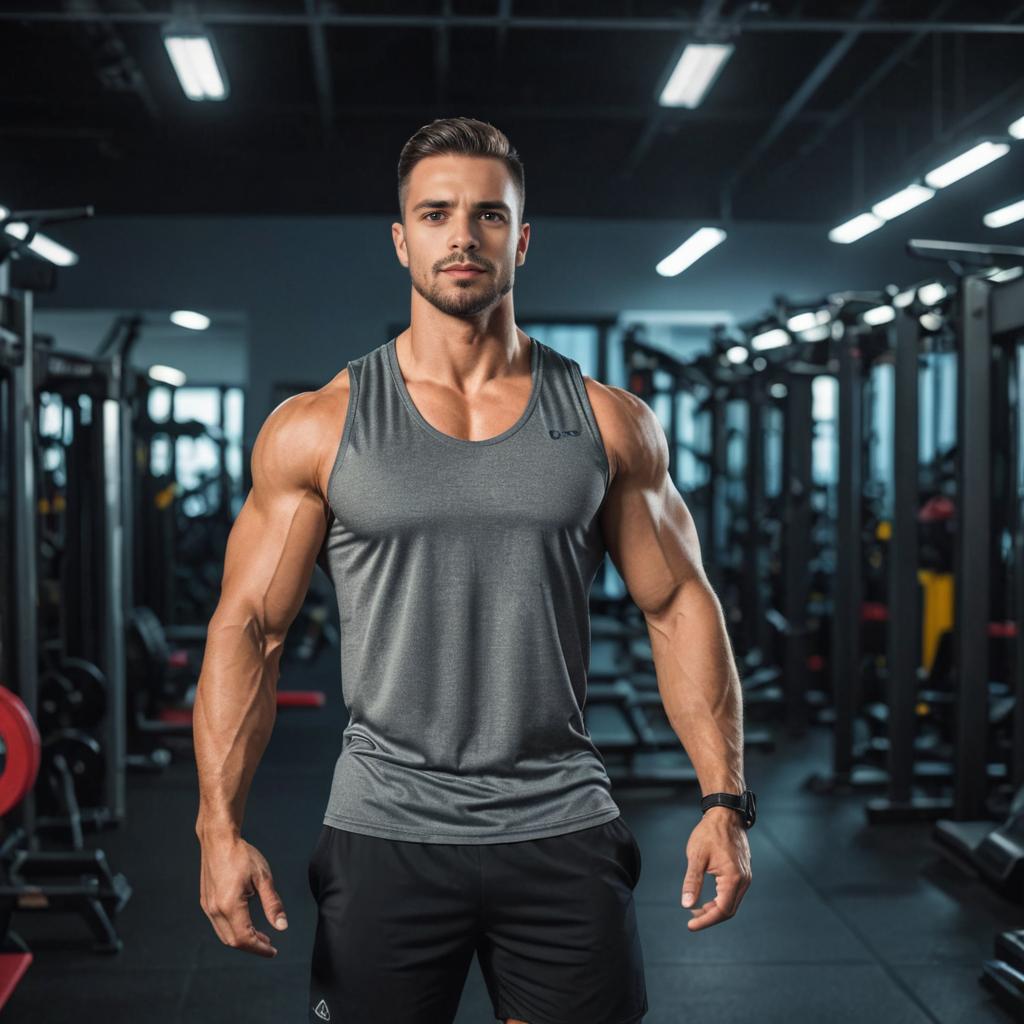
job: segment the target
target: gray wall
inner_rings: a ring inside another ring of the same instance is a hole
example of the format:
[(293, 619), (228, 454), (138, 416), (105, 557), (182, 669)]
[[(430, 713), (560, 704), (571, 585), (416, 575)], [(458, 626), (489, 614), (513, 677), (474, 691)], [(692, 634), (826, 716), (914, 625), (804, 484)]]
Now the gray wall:
[[(269, 410), (272, 385), (277, 381), (321, 384), (343, 368), (349, 360), (386, 341), (388, 323), (408, 323), (409, 273), (395, 259), (388, 217), (288, 218), (279, 217), (99, 218), (94, 221), (67, 225), (52, 234), (80, 254), (80, 264), (63, 272), (58, 291), (39, 297), (39, 308), (236, 310), (247, 318), (250, 349), (246, 434), (250, 442)], [(764, 311), (777, 291), (799, 299), (845, 288), (873, 288), (920, 279), (930, 269), (903, 256), (903, 240), (914, 228), (893, 225), (849, 247), (827, 242), (827, 226), (814, 227), (764, 223), (733, 225), (728, 240), (685, 273), (669, 280), (656, 274), (653, 266), (692, 232), (696, 224), (667, 221), (594, 221), (569, 218), (531, 219), (531, 242), (526, 265), (518, 271), (514, 293), (517, 320), (617, 315), (623, 310), (728, 310), (741, 320)]]

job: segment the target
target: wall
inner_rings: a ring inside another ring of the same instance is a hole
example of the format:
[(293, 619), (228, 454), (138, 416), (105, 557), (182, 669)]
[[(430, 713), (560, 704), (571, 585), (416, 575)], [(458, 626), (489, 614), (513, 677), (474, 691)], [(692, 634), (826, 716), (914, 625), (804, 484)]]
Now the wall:
[[(347, 361), (386, 341), (388, 323), (408, 323), (409, 274), (395, 258), (388, 217), (98, 218), (93, 221), (65, 225), (52, 234), (80, 254), (80, 264), (64, 271), (58, 291), (38, 298), (40, 309), (230, 309), (247, 317), (250, 351), (246, 435), (250, 442), (268, 411), (273, 382), (298, 382), (318, 386), (345, 366)], [(654, 265), (690, 234), (696, 225), (667, 221), (593, 221), (568, 218), (532, 218), (530, 248), (525, 266), (518, 271), (514, 290), (517, 320), (596, 315), (617, 316), (621, 310), (729, 310), (741, 321), (764, 311), (777, 291), (799, 300), (846, 288), (868, 289), (920, 279), (934, 270), (903, 255), (903, 240), (914, 231), (912, 214), (903, 232), (894, 225), (849, 247), (827, 242), (827, 227), (763, 223), (734, 225), (727, 241), (683, 274), (669, 280), (654, 273)]]

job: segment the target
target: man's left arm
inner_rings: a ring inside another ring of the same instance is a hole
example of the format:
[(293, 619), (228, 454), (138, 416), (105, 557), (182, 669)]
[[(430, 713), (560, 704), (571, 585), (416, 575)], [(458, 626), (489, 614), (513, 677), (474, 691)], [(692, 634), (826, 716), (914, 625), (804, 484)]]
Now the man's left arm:
[[(600, 425), (614, 460), (614, 477), (601, 511), (601, 526), (609, 555), (647, 622), (660, 695), (669, 721), (694, 765), (703, 794), (726, 792), (738, 795), (744, 790), (742, 692), (721, 608), (702, 567), (699, 542), (691, 515), (668, 472), (668, 442), (660, 422), (645, 401), (623, 389), (599, 385)], [(749, 846), (743, 821), (734, 809), (710, 807), (693, 831), (686, 847), (687, 869), (683, 885), (682, 907), (692, 907), (689, 929), (694, 932), (733, 917), (751, 881)], [(693, 906), (700, 893), (705, 872), (716, 877), (716, 897), (698, 908)]]

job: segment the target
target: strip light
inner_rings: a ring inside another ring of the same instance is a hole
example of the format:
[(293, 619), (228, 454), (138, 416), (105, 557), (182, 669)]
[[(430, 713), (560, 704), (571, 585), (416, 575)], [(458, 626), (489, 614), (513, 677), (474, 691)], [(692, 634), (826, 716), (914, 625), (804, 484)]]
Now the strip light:
[(686, 269), (708, 252), (726, 239), (726, 232), (718, 228), (702, 227), (676, 249), (657, 264), (655, 269), (660, 275), (668, 277), (674, 276)]
[(659, 100), (660, 106), (695, 108), (701, 103), (734, 51), (733, 44), (691, 43), (686, 46), (661, 93)]
[(205, 330), (209, 327), (210, 319), (204, 315), (195, 311), (185, 310), (178, 310), (170, 313), (170, 318), (171, 322), (179, 326), (193, 330)]
[(1000, 228), (1024, 219), (1024, 199), (992, 211), (984, 215), (983, 221), (986, 226), (992, 228)]
[(873, 213), (864, 213), (830, 230), (828, 237), (831, 241), (843, 244), (849, 244), (882, 227), (885, 221)]
[(171, 25), (164, 28), (163, 41), (185, 95), (192, 101), (225, 100), (228, 94), (227, 78), (210, 36), (200, 28), (186, 28)]
[(932, 198), (935, 194), (935, 190), (915, 183), (907, 187), (874, 205), (871, 212), (885, 221), (893, 219), (922, 204)]
[(978, 170), (1009, 152), (1009, 144), (985, 141), (935, 169), (925, 175), (925, 182), (934, 189), (943, 188)]
[(1024, 116), (1022, 116), (1009, 125), (1007, 130), (1009, 135), (1016, 139), (1024, 139)]

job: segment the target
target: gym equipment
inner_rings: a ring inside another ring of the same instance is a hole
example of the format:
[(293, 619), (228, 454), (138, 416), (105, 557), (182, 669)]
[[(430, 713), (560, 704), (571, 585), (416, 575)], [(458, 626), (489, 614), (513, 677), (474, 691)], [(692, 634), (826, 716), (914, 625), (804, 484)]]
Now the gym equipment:
[(0, 818), (8, 814), (34, 787), (40, 764), (40, 737), (37, 727), (23, 701), (6, 687), (0, 686), (0, 740), (5, 752), (3, 770), (0, 774)]
[(1024, 787), (1020, 788), (1011, 804), (1009, 814), (1004, 822), (995, 828), (991, 822), (962, 822), (947, 820), (937, 820), (932, 833), (932, 843), (966, 874), (983, 879), (1005, 898), (1017, 903), (1024, 903)]
[(105, 676), (96, 665), (84, 658), (63, 657), (57, 666), (43, 671), (39, 676), (38, 719), (40, 729), (44, 734), (58, 728), (91, 729), (99, 725), (107, 711), (107, 689)]
[(1024, 929), (997, 934), (994, 942), (995, 958), (984, 961), (982, 974), (979, 979), (980, 983), (994, 995), (999, 1003), (1013, 1015), (1015, 1020), (1024, 1019)]

